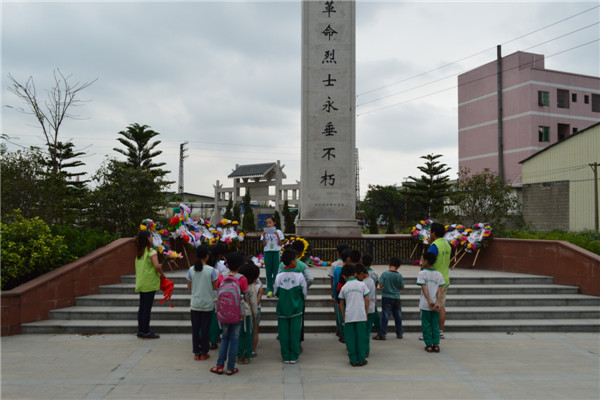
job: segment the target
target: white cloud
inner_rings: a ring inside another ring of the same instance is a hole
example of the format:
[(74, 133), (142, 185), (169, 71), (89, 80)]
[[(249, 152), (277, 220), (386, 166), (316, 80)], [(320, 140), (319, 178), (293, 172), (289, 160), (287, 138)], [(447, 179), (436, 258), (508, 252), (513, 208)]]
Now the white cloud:
[[(76, 112), (87, 119), (65, 121), (61, 135), (87, 151), (87, 172), (92, 175), (106, 154), (116, 158), (117, 133), (132, 123), (147, 124), (160, 133), (162, 160), (172, 172), (169, 179), (177, 181), (179, 165), (179, 144), (189, 140), (189, 157), (185, 163), (185, 191), (212, 195), (215, 180), (230, 185), (226, 177), (236, 164), (281, 160), (290, 182), (300, 179), (300, 149), (301, 1), (235, 2), (190, 1), (173, 3), (155, 2), (2, 2), (2, 62), (3, 104), (16, 105), (16, 98), (7, 91), (7, 73), (22, 81), (33, 75), (40, 93), (52, 85), (52, 69), (59, 68), (79, 83), (99, 79), (80, 96), (88, 102)], [(361, 158), (361, 191), (364, 196), (367, 185), (401, 183), (404, 177), (418, 174), (419, 157), (428, 153), (443, 154), (454, 178), (457, 166), (457, 120), (456, 75), (495, 59), (495, 45), (503, 43), (503, 55), (549, 41), (529, 51), (547, 54), (546, 68), (593, 75), (599, 75), (599, 42), (574, 50), (569, 49), (598, 38), (598, 26), (567, 34), (598, 21), (598, 8), (514, 41), (518, 37), (598, 5), (593, 2), (357, 2), (357, 90), (358, 96), (357, 141)], [(23, 146), (42, 145), (41, 134), (33, 119), (2, 107), (2, 132), (16, 138)]]

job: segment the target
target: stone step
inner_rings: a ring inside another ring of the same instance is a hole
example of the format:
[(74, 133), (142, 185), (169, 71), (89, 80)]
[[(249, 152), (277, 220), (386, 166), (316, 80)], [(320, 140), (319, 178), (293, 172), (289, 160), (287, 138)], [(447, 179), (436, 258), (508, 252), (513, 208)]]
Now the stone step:
[[(474, 306), (481, 307), (492, 306), (505, 307), (526, 305), (531, 306), (600, 306), (600, 297), (582, 295), (578, 294), (559, 294), (555, 295), (523, 294), (491, 295), (452, 295), (448, 296), (447, 307), (463, 307)], [(76, 298), (76, 305), (83, 306), (109, 307), (120, 306), (137, 306), (139, 302), (139, 295), (131, 293), (129, 294), (113, 294), (107, 295), (99, 294), (80, 297)], [(331, 305), (331, 297), (327, 295), (310, 295), (306, 301), (306, 307), (326, 307)], [(403, 308), (418, 307), (420, 295), (415, 294), (402, 296), (401, 301)], [(171, 299), (171, 303), (177, 307), (189, 307), (189, 295), (182, 295), (174, 294)], [(277, 298), (263, 298), (263, 307), (274, 306)], [(157, 293), (157, 301), (163, 298)], [(380, 297), (377, 304), (381, 305)]]
[[(544, 276), (520, 275), (515, 276), (511, 275), (506, 277), (486, 276), (479, 277), (467, 276), (451, 276), (451, 286), (460, 285), (479, 285), (500, 284), (511, 285), (509, 284), (525, 285), (548, 284), (554, 284), (553, 277)], [(181, 284), (185, 285), (187, 282), (185, 272), (182, 271), (166, 272), (167, 277), (176, 284)], [(314, 284), (323, 284), (330, 285), (330, 278), (322, 276), (314, 276)], [(122, 283), (135, 285), (135, 275), (126, 275), (122, 277)], [(412, 285), (416, 285), (416, 277), (412, 276), (404, 276), (406, 286)], [(260, 278), (263, 284), (267, 283), (263, 272)]]
[[(445, 327), (446, 337), (451, 338), (452, 332), (589, 332), (600, 332), (600, 319), (539, 319), (528, 321), (509, 319), (511, 320), (448, 320)], [(128, 333), (135, 334), (137, 330), (137, 320), (118, 320), (104, 321), (82, 320), (45, 320), (31, 323), (23, 324), (23, 333), (30, 334), (97, 334)], [(190, 321), (168, 320), (153, 320), (151, 322), (152, 330), (158, 333), (191, 333)], [(316, 321), (306, 320), (305, 325), (305, 333), (312, 333), (335, 332), (335, 321)], [(409, 320), (403, 323), (403, 328), (406, 333), (417, 333), (421, 331), (420, 320)], [(265, 333), (277, 333), (277, 321), (271, 320), (261, 323), (260, 332)], [(395, 331), (393, 322), (391, 322), (388, 331)]]
[[(600, 319), (600, 308), (596, 306), (562, 307), (544, 306), (546, 307), (448, 307), (447, 311), (452, 318), (459, 320), (516, 319)], [(51, 311), (51, 318), (58, 320), (136, 320), (138, 307), (107, 307), (75, 306)], [(157, 304), (152, 311), (152, 320), (189, 320), (190, 316), (189, 308), (179, 307), (172, 308)], [(306, 309), (306, 320), (334, 320), (333, 307), (312, 307)], [(419, 320), (421, 311), (415, 308), (408, 309), (404, 308), (402, 314), (403, 320)], [(261, 320), (276, 320), (277, 316), (274, 307), (262, 307), (261, 314)]]
[[(572, 286), (548, 284), (533, 284), (529, 285), (507, 284), (490, 284), (486, 285), (464, 284), (453, 284), (451, 287), (452, 296), (466, 294), (572, 294), (577, 294), (579, 290), (577, 286)], [(135, 285), (128, 283), (122, 283), (113, 285), (101, 286), (99, 290), (100, 294), (127, 294), (134, 293)], [(331, 289), (330, 285), (320, 284), (312, 284), (308, 291), (309, 296), (316, 295), (327, 295), (331, 293)], [(409, 295), (420, 295), (421, 288), (415, 284), (411, 286), (405, 286), (405, 289), (401, 292), (402, 296)], [(186, 284), (175, 284), (174, 293), (186, 295), (189, 294)], [(377, 292), (381, 293), (382, 289), (378, 287)]]

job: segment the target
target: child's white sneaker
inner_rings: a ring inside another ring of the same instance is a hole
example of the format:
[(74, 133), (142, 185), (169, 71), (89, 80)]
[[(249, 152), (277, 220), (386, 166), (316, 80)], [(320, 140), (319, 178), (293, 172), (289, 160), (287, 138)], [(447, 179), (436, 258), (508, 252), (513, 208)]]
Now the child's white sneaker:
[(444, 339), (445, 338), (444, 336), (444, 332), (441, 330), (439, 331), (440, 335), (440, 339)]

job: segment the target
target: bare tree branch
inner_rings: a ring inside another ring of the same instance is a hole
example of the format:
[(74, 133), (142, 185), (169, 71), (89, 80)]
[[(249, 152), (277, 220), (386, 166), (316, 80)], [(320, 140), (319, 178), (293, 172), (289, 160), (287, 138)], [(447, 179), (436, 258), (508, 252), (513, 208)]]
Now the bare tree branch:
[(15, 94), (21, 101), (25, 103), (25, 107), (15, 107), (8, 105), (6, 106), (22, 113), (34, 115), (43, 131), (50, 154), (51, 162), (54, 169), (59, 168), (56, 151), (53, 151), (56, 147), (59, 141), (59, 131), (65, 119), (81, 119), (80, 117), (69, 112), (72, 107), (80, 106), (84, 101), (78, 98), (79, 93), (94, 83), (97, 79), (85, 83), (76, 82), (72, 85), (69, 81), (73, 75), (65, 76), (58, 68), (53, 71), (54, 81), (53, 87), (47, 91), (47, 99), (41, 104), (37, 94), (35, 85), (32, 75), (22, 84), (9, 73), (8, 78), (11, 85), (8, 89), (11, 93)]

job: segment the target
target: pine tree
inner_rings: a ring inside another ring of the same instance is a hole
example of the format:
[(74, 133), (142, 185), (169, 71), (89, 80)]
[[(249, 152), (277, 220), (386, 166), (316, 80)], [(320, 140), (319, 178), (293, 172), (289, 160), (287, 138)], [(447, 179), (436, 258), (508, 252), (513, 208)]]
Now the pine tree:
[(295, 228), (294, 217), (291, 212), (289, 208), (289, 205), (288, 200), (285, 200), (282, 212), (284, 219), (284, 229), (285, 233), (295, 233)]
[(248, 189), (245, 194), (243, 200), (244, 209), (244, 213), (242, 227), (245, 232), (252, 232), (256, 231), (256, 228), (254, 219), (254, 215), (251, 207), (251, 203), (250, 190)]
[(233, 200), (230, 198), (225, 210), (224, 215), (223, 213), (223, 218), (229, 219), (233, 219), (233, 211), (232, 213), (233, 205)]
[(443, 175), (451, 168), (437, 160), (437, 159), (443, 156), (430, 154), (419, 158), (426, 160), (424, 166), (417, 167), (423, 174), (419, 179), (411, 176), (408, 178), (415, 181), (414, 185), (410, 185), (409, 195), (413, 197), (418, 206), (422, 207), (424, 212), (428, 215), (423, 215), (422, 218), (435, 218), (444, 211), (444, 202), (447, 197), (450, 185), (448, 175)]

